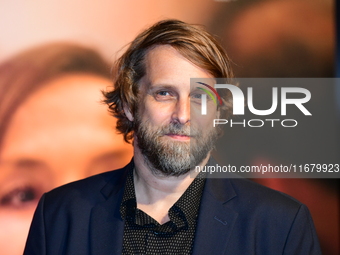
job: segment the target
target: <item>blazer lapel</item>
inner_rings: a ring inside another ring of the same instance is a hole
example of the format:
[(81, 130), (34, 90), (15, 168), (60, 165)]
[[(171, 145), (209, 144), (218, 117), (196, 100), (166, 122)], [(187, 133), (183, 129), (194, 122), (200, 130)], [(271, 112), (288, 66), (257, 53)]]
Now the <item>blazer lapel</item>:
[(101, 191), (105, 200), (97, 205), (92, 209), (90, 223), (90, 227), (91, 231), (90, 236), (90, 246), (91, 254), (122, 254), (122, 250), (124, 227), (124, 222), (120, 215), (120, 205), (122, 200), (125, 184), (127, 171), (134, 167), (132, 162), (123, 169), (125, 170), (118, 170), (120, 175), (110, 181)]
[(239, 214), (227, 206), (227, 202), (237, 196), (229, 180), (227, 179), (211, 179), (206, 180), (205, 186), (201, 202), (196, 231), (193, 252), (194, 255), (216, 254), (224, 254), (235, 222), (238, 215)]
[[(228, 241), (238, 214), (233, 210), (227, 206), (227, 202), (235, 197), (236, 194), (228, 179), (221, 179), (207, 178), (201, 201), (195, 237), (193, 252), (194, 255), (219, 254), (223, 254), (227, 246)], [(92, 210), (90, 222), (90, 248), (91, 254), (122, 254), (122, 249), (124, 229), (124, 222), (121, 218), (120, 213), (120, 206), (123, 195), (127, 172), (134, 167), (133, 161), (117, 174), (120, 175), (115, 177), (102, 189), (103, 201), (95, 206)]]

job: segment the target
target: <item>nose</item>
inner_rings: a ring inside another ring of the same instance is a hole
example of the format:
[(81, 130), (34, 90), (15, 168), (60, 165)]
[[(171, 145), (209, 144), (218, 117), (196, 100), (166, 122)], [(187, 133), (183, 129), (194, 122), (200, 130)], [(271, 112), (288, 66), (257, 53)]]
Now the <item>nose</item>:
[(190, 100), (186, 98), (184, 98), (177, 101), (172, 117), (172, 121), (173, 120), (181, 124), (185, 124), (189, 122), (190, 122)]

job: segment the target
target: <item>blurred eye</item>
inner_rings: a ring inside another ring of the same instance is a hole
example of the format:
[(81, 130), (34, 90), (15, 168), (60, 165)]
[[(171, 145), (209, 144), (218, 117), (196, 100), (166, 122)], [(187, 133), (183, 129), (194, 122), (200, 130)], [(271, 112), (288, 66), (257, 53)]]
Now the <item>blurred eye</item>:
[(194, 99), (202, 99), (202, 94), (200, 93), (194, 93), (194, 95), (193, 93), (191, 97)]
[(203, 94), (199, 92), (195, 93), (193, 93), (190, 95), (191, 99), (190, 99), (192, 103), (194, 103), (200, 105), (201, 105), (202, 101)]
[(22, 187), (16, 188), (10, 191), (6, 194), (1, 197), (0, 200), (0, 206), (2, 206), (18, 208), (29, 206), (33, 204), (36, 205), (40, 197), (40, 194), (33, 188), (28, 186), (26, 187)]
[(1, 165), (1, 170), (2, 174), (0, 184), (0, 210), (20, 210), (31, 209), (35, 207), (43, 193), (53, 188), (53, 183), (54, 179), (50, 168), (42, 161), (37, 160), (24, 157), (18, 157), (17, 159), (10, 161), (3, 161)]

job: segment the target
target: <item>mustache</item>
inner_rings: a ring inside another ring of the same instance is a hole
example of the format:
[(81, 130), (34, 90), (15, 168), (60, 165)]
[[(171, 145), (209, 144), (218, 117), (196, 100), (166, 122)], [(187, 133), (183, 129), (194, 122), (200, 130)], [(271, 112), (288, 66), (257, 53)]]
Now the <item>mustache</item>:
[(157, 135), (161, 136), (166, 135), (170, 135), (168, 134), (174, 135), (178, 135), (185, 136), (194, 137), (198, 135), (198, 130), (189, 125), (185, 124), (175, 123), (170, 123), (169, 125), (163, 126), (159, 129), (157, 131)]

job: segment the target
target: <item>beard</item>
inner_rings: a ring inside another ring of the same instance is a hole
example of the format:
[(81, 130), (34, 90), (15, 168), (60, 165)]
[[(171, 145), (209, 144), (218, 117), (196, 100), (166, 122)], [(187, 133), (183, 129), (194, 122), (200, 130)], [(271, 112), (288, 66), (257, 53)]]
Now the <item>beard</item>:
[[(175, 122), (165, 126), (159, 127), (155, 127), (147, 121), (143, 122), (137, 113), (135, 121), (135, 135), (137, 139), (137, 145), (140, 149), (146, 163), (153, 173), (154, 175), (173, 176), (180, 176), (185, 174), (198, 165), (206, 158), (209, 152), (213, 149), (217, 136), (216, 130), (212, 128), (209, 132), (204, 132), (187, 124), (183, 124)], [(175, 135), (190, 136), (190, 141), (175, 141), (168, 137), (167, 137), (168, 134)]]

